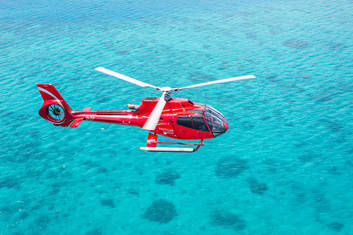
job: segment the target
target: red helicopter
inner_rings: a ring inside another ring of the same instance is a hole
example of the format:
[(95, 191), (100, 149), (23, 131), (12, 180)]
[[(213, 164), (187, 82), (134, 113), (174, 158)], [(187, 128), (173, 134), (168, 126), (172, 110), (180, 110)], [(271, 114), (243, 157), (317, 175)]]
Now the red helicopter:
[[(182, 90), (209, 85), (247, 79), (255, 78), (255, 76), (251, 75), (230, 78), (192, 85), (180, 88), (162, 87), (155, 86), (107, 69), (99, 66), (96, 70), (142, 87), (149, 87), (162, 92), (162, 97), (151, 97), (143, 98), (141, 105), (133, 104), (128, 104), (129, 110), (121, 110), (91, 111), (92, 107), (87, 107), (80, 111), (72, 110), (67, 103), (53, 85), (49, 84), (36, 84), (44, 101), (44, 103), (38, 112), (41, 117), (54, 123), (55, 126), (72, 127), (78, 127), (83, 120), (126, 125), (133, 126), (137, 126), (149, 131), (146, 147), (140, 147), (141, 150), (149, 152), (196, 152), (203, 144), (203, 140), (213, 138), (227, 131), (228, 127), (228, 123), (225, 117), (218, 111), (208, 105), (193, 102), (187, 99), (177, 98), (171, 98), (171, 93)], [(200, 143), (158, 142), (157, 139), (158, 135), (169, 137), (174, 139), (189, 140), (200, 140)], [(193, 146), (188, 148), (174, 147), (157, 147), (157, 144), (171, 144)]]

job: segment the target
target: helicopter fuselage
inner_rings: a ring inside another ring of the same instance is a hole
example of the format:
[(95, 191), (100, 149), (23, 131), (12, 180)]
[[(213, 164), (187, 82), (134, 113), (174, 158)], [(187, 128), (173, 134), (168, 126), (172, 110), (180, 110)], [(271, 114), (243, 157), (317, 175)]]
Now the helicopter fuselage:
[[(138, 86), (151, 88), (162, 93), (161, 97), (157, 97), (143, 98), (141, 105), (129, 104), (129, 110), (109, 110), (91, 111), (92, 107), (87, 107), (80, 111), (70, 109), (71, 108), (52, 84), (36, 84), (44, 101), (44, 103), (39, 111), (40, 116), (57, 126), (70, 127), (78, 127), (83, 120), (109, 123), (141, 127), (143, 129), (149, 131), (146, 147), (140, 147), (140, 150), (148, 152), (196, 152), (203, 144), (203, 140), (217, 137), (219, 135), (225, 133), (228, 129), (228, 122), (222, 114), (213, 108), (205, 104), (195, 103), (187, 99), (177, 98), (171, 98), (171, 94), (176, 92), (182, 90), (222, 83), (255, 78), (255, 75), (249, 75), (234, 77), (195, 84), (183, 87), (161, 87), (152, 85), (133, 78), (102, 67), (97, 67), (96, 70)], [(200, 140), (200, 143), (189, 143), (165, 142), (157, 141), (158, 135), (165, 136), (171, 138), (185, 140)], [(193, 148), (177, 147), (160, 147), (156, 144), (194, 146)]]
[[(187, 99), (177, 98), (167, 100), (159, 119), (156, 128), (150, 132), (175, 139), (192, 140), (208, 139), (213, 138), (227, 131), (228, 127), (228, 122), (221, 113), (209, 106), (204, 104), (195, 103)], [(52, 122), (57, 126), (72, 127), (77, 127), (83, 120), (101, 122), (125, 125), (143, 127), (154, 109), (160, 98), (158, 97), (150, 97), (144, 98), (139, 106), (133, 104), (134, 110), (105, 110), (91, 111), (91, 108), (85, 108), (81, 111), (73, 110), (70, 107), (53, 86), (49, 84), (37, 84), (45, 101), (39, 111), (40, 116)]]
[[(212, 138), (227, 131), (228, 127), (228, 122), (220, 113), (207, 105), (195, 103), (187, 99), (177, 98), (173, 98), (167, 102), (161, 115), (157, 126), (153, 133), (175, 139), (191, 140), (208, 139)], [(141, 103), (136, 110), (111, 110), (89, 111), (76, 111), (72, 110), (70, 114), (73, 120), (81, 119), (89, 121), (103, 122), (108, 123), (125, 125), (141, 127), (142, 128), (159, 99), (159, 97), (149, 97), (143, 99)], [(54, 125), (68, 126), (73, 122), (71, 121), (68, 122), (58, 123)], [(41, 112), (46, 116), (47, 112)], [(44, 118), (48, 119), (48, 115)]]

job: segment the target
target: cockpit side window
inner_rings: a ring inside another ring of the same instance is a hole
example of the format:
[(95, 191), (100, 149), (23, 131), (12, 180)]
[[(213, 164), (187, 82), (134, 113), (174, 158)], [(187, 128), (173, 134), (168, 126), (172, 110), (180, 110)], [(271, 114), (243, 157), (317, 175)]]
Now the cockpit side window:
[(188, 116), (179, 116), (177, 119), (177, 124), (182, 126), (198, 130), (203, 131), (209, 131), (209, 130), (203, 117), (204, 116), (192, 116), (192, 118)]
[(209, 131), (208, 127), (207, 126), (203, 117), (201, 116), (193, 116), (192, 119), (194, 124), (194, 128), (197, 130), (204, 131)]
[(194, 128), (193, 125), (191, 118), (188, 116), (179, 116), (177, 119), (177, 124), (182, 126), (190, 128)]

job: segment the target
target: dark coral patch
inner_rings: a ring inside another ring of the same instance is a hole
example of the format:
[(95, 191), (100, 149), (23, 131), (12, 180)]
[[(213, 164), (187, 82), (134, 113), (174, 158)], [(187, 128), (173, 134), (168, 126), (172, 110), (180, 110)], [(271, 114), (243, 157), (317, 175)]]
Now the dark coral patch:
[(175, 180), (180, 178), (180, 174), (173, 170), (168, 170), (166, 171), (161, 173), (156, 176), (155, 181), (156, 184), (163, 184), (174, 185)]
[(49, 223), (50, 223), (50, 219), (49, 216), (45, 215), (44, 215), (37, 217), (34, 222), (35, 222), (35, 226), (36, 224), (40, 230), (45, 229), (46, 229)]
[(252, 122), (248, 121), (245, 121), (241, 123), (243, 129), (245, 130), (249, 130), (254, 128), (254, 124)]
[(336, 222), (333, 222), (328, 225), (330, 229), (332, 229), (334, 231), (339, 232), (343, 229), (344, 225), (340, 223)]
[(343, 49), (348, 48), (347, 45), (346, 45), (342, 43), (331, 42), (327, 44), (328, 48), (329, 49), (334, 51), (338, 51)]
[(8, 176), (9, 177), (0, 178), (0, 188), (17, 188), (20, 184), (19, 180), (17, 178)]
[(298, 159), (304, 163), (311, 162), (321, 159), (321, 155), (316, 153), (310, 152), (308, 153), (306, 153), (298, 157)]
[(246, 228), (246, 222), (239, 216), (230, 212), (222, 210), (214, 210), (210, 217), (210, 223), (213, 225), (219, 226), (227, 228), (232, 228), (238, 231), (243, 230)]
[(102, 96), (103, 97), (97, 97), (96, 101), (99, 103), (106, 103), (110, 101), (112, 99), (110, 97), (106, 97)]
[(145, 219), (163, 224), (165, 224), (171, 221), (177, 214), (174, 204), (166, 200), (162, 199), (159, 199), (152, 202), (152, 203), (146, 210), (142, 217)]
[(315, 102), (319, 103), (323, 103), (328, 102), (335, 98), (336, 98), (338, 93), (336, 92), (332, 92), (334, 93), (324, 93), (326, 94), (317, 95), (314, 97), (313, 98)]
[(327, 171), (329, 173), (333, 175), (340, 175), (341, 174), (339, 168), (336, 166), (332, 166), (328, 168)]
[(327, 128), (329, 130), (332, 132), (339, 132), (343, 130), (344, 128), (342, 124), (336, 121), (332, 120), (328, 118), (324, 119), (320, 119), (319, 121), (324, 124)]
[(135, 189), (131, 188), (129, 190), (128, 188), (128, 193), (134, 195), (139, 196), (139, 192)]
[(117, 53), (121, 55), (125, 55), (129, 54), (129, 51), (127, 50), (119, 50)]
[(219, 160), (216, 167), (215, 172), (218, 177), (227, 178), (235, 177), (242, 173), (245, 170), (249, 168), (249, 167), (246, 160), (235, 157), (226, 157)]
[(267, 76), (266, 75), (266, 79), (273, 82), (277, 82), (281, 79), (279, 79), (277, 74), (271, 74)]
[(100, 167), (99, 169), (98, 167), (97, 173), (101, 173), (104, 174), (108, 172), (108, 169), (104, 167)]
[(246, 32), (245, 35), (247, 39), (257, 39), (257, 35), (255, 33), (251, 32)]
[(101, 201), (101, 205), (106, 206), (113, 208), (115, 208), (115, 204), (113, 200), (111, 199), (102, 199)]
[(20, 214), (20, 218), (21, 220), (26, 219), (29, 215), (29, 213), (25, 211)]
[(268, 188), (267, 184), (259, 182), (257, 179), (253, 178), (248, 178), (247, 181), (249, 184), (251, 192), (257, 194), (261, 195), (265, 193), (268, 189)]
[(285, 41), (281, 44), (283, 45), (290, 48), (297, 49), (304, 49), (308, 47), (309, 45), (306, 41), (296, 40), (288, 40), (286, 41)]
[(100, 229), (96, 228), (94, 229), (93, 229), (85, 233), (85, 235), (101, 235), (102, 233)]
[(211, 81), (215, 79), (214, 77), (209, 75), (198, 72), (193, 72), (195, 73), (190, 73), (189, 76), (191, 80), (191, 81), (196, 82), (201, 82), (208, 81), (212, 80)]

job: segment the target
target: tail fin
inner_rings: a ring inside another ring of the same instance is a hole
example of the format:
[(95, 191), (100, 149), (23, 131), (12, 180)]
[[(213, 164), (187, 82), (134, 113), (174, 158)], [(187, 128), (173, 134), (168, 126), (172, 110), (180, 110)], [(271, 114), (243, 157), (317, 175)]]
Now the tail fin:
[(71, 113), (72, 109), (71, 108), (66, 102), (57, 90), (54, 85), (50, 84), (37, 84), (37, 86), (39, 90), (44, 101), (56, 100), (57, 101), (69, 112)]
[(63, 98), (54, 86), (50, 84), (36, 84), (39, 90), (44, 101), (44, 103), (39, 111), (40, 116), (47, 120), (48, 120), (54, 123), (54, 125), (67, 126), (72, 122), (73, 118), (71, 114), (72, 110), (71, 108)]

